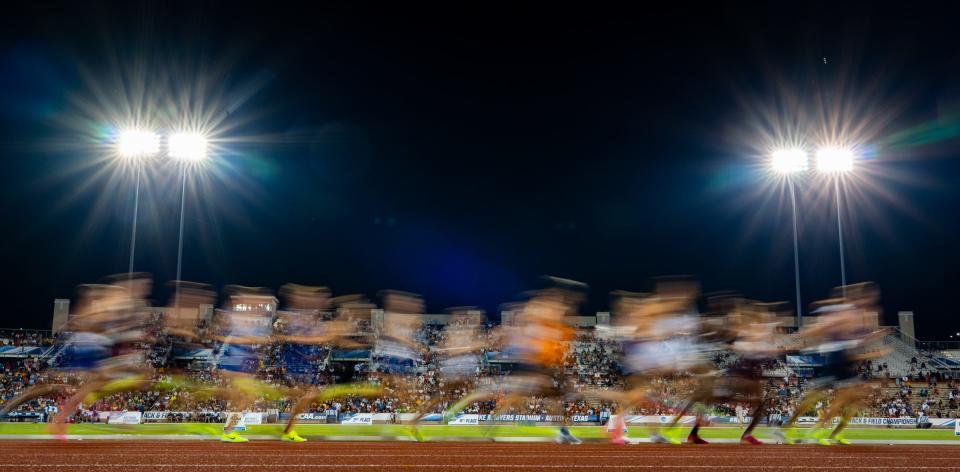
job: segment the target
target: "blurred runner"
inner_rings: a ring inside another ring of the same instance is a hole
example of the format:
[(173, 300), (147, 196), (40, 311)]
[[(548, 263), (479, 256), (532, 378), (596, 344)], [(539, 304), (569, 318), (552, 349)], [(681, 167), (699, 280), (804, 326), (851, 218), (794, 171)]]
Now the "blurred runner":
[[(756, 301), (739, 300), (733, 320), (737, 323), (707, 333), (702, 341), (705, 345), (704, 352), (721, 349), (732, 353), (737, 357), (732, 366), (720, 371), (713, 369), (698, 376), (698, 386), (681, 410), (677, 412), (667, 429), (673, 429), (687, 412), (699, 405), (704, 407), (724, 402), (746, 403), (745, 416), (749, 415), (750, 420), (740, 438), (740, 444), (757, 445), (764, 444), (751, 435), (764, 413), (764, 402), (762, 369), (765, 362), (780, 353), (771, 346), (776, 324), (766, 322)], [(693, 444), (708, 444), (699, 435), (699, 429), (705, 422), (705, 412), (701, 410), (695, 414), (695, 422), (687, 437), (687, 442)]]
[[(467, 308), (453, 311), (450, 321), (443, 329), (440, 343), (433, 350), (433, 354), (440, 357), (439, 369), (444, 391), (467, 389), (473, 385), (480, 367), (482, 350), (487, 346), (483, 331), (483, 315), (476, 310)], [(413, 421), (415, 438), (422, 440), (418, 427), (421, 421), (445, 400), (443, 391), (419, 407), (417, 416)]]
[[(697, 318), (690, 314), (695, 312), (693, 305), (695, 292), (682, 292), (650, 296), (626, 292), (614, 292), (618, 297), (614, 304), (615, 313), (619, 325), (604, 335), (619, 338), (623, 344), (622, 370), (626, 378), (626, 389), (623, 393), (598, 391), (593, 393), (618, 403), (619, 407), (609, 421), (608, 430), (612, 443), (625, 444), (626, 425), (624, 418), (629, 411), (644, 402), (662, 403), (653, 386), (654, 379), (695, 368), (703, 362), (692, 340), (698, 329)], [(651, 441), (657, 443), (679, 443), (675, 439), (666, 437), (658, 431), (652, 431)]]
[(574, 330), (564, 320), (564, 316), (572, 314), (582, 301), (586, 285), (579, 282), (551, 277), (546, 279), (555, 286), (539, 291), (525, 304), (516, 321), (516, 325), (504, 328), (507, 341), (504, 352), (509, 358), (516, 360), (513, 371), (503, 379), (502, 395), (494, 388), (484, 388), (470, 394), (447, 410), (453, 415), (475, 401), (500, 397), (490, 415), (491, 424), (502, 413), (531, 397), (540, 396), (552, 404), (551, 412), (563, 420), (556, 439), (560, 444), (578, 444), (582, 442), (572, 435), (567, 428), (563, 402), (567, 397), (566, 385), (563, 380), (561, 371), (566, 350), (574, 335)]
[(213, 325), (214, 307), (217, 298), (216, 294), (208, 284), (185, 281), (172, 281), (167, 284), (171, 289), (171, 294), (162, 318), (161, 335), (155, 347), (158, 351), (155, 356), (160, 359), (165, 375), (155, 384), (159, 390), (182, 389), (188, 391), (196, 391), (206, 387), (192, 380), (186, 371), (175, 362), (178, 356), (192, 357), (193, 354), (212, 347), (212, 339), (207, 336), (218, 332)]
[[(285, 310), (280, 313), (280, 324), (276, 338), (282, 343), (283, 355), (288, 358), (302, 358), (298, 361), (314, 365), (318, 359), (314, 358), (317, 352), (335, 347), (353, 349), (364, 347), (364, 343), (358, 341), (355, 326), (345, 317), (337, 317), (327, 320), (322, 319), (330, 305), (330, 293), (326, 287), (316, 287), (294, 284), (286, 284), (280, 288), (280, 294), (286, 305)], [(324, 401), (348, 395), (359, 396), (374, 396), (381, 392), (380, 388), (367, 384), (353, 384), (324, 386), (310, 385), (295, 386), (289, 390), (287, 396), (289, 400), (296, 400), (290, 410), (288, 420), (281, 436), (282, 440), (288, 442), (306, 442), (305, 438), (301, 437), (294, 429), (298, 419), (298, 415), (316, 401)]]
[[(813, 345), (805, 351), (822, 357), (824, 365), (823, 373), (808, 384), (807, 392), (792, 418), (776, 434), (784, 443), (800, 443), (805, 439), (795, 428), (798, 418), (828, 396), (830, 391), (834, 392), (833, 400), (816, 425), (808, 431), (808, 435), (814, 438), (818, 444), (828, 446), (834, 443), (845, 445), (851, 444), (842, 434), (851, 419), (869, 396), (865, 380), (860, 374), (858, 367), (862, 361), (883, 356), (889, 352), (889, 348), (870, 348), (872, 343), (888, 334), (885, 329), (874, 329), (866, 323), (865, 309), (875, 309), (879, 295), (873, 284), (857, 284), (848, 290), (852, 295), (845, 300), (838, 298), (823, 301), (813, 313), (819, 315), (816, 323), (804, 328), (798, 335), (806, 345)], [(831, 430), (827, 429), (834, 417), (840, 417), (839, 423)]]
[(249, 441), (236, 431), (236, 426), (246, 412), (258, 398), (265, 396), (273, 398), (282, 397), (276, 388), (264, 384), (255, 378), (261, 360), (256, 347), (269, 344), (273, 326), (275, 309), (274, 299), (268, 290), (261, 288), (229, 285), (224, 289), (227, 296), (224, 308), (215, 314), (210, 337), (222, 343), (216, 355), (218, 373), (226, 380), (227, 387), (208, 387), (200, 390), (197, 394), (227, 398), (238, 413), (228, 415), (220, 438), (222, 442), (240, 443)]
[(79, 373), (81, 382), (51, 422), (48, 429), (57, 437), (65, 437), (68, 421), (84, 403), (91, 403), (101, 396), (125, 391), (145, 389), (150, 386), (153, 370), (146, 361), (146, 353), (152, 340), (148, 338), (145, 328), (148, 315), (146, 298), (152, 289), (152, 280), (148, 274), (138, 273), (108, 277), (109, 284), (81, 286), (81, 302), (67, 329), (71, 332), (64, 351), (64, 368)]
[[(88, 284), (77, 287), (78, 297), (74, 314), (69, 319), (69, 323), (64, 329), (66, 336), (60, 349), (61, 353), (55, 368), (64, 376), (79, 377), (81, 382), (88, 377), (93, 377), (93, 372), (100, 364), (111, 356), (113, 341), (105, 332), (101, 324), (92, 322), (98, 311), (103, 309), (115, 287), (101, 284)], [(45, 384), (34, 384), (20, 394), (4, 403), (2, 413), (5, 415), (20, 405), (38, 397), (62, 394), (73, 388), (69, 383), (57, 384)]]
[[(409, 401), (410, 394), (418, 388), (417, 383), (418, 365), (421, 361), (421, 351), (426, 348), (418, 341), (417, 333), (422, 325), (424, 304), (420, 296), (416, 294), (393, 290), (385, 290), (380, 293), (384, 309), (382, 326), (376, 336), (371, 357), (380, 378), (380, 385), (386, 391), (397, 396), (401, 402)], [(410, 435), (419, 440), (418, 431), (414, 424), (409, 431)]]

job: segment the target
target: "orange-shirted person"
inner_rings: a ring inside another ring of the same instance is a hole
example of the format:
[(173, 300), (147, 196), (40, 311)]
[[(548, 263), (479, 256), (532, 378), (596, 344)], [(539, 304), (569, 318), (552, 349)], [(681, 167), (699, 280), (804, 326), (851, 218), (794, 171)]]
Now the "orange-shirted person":
[(537, 363), (547, 367), (558, 367), (563, 365), (566, 349), (569, 344), (574, 338), (574, 330), (567, 324), (562, 321), (546, 320), (539, 327), (539, 336), (532, 340), (536, 347), (537, 353), (534, 358)]
[[(560, 279), (552, 279), (559, 287), (542, 290), (525, 303), (514, 324), (503, 328), (507, 339), (503, 355), (512, 362), (513, 368), (498, 390), (486, 388), (470, 394), (448, 410), (448, 414), (455, 414), (474, 401), (491, 398), (498, 398), (496, 406), (489, 416), (491, 420), (497, 419), (498, 415), (533, 397), (543, 397), (545, 402), (549, 402), (552, 412), (562, 421), (566, 420), (563, 402), (566, 394), (563, 381), (554, 381), (561, 372), (566, 348), (574, 337), (574, 329), (565, 323), (564, 316), (573, 312), (582, 298), (577, 286), (569, 287), (576, 282)], [(580, 443), (563, 425), (558, 432), (557, 442), (569, 444)]]

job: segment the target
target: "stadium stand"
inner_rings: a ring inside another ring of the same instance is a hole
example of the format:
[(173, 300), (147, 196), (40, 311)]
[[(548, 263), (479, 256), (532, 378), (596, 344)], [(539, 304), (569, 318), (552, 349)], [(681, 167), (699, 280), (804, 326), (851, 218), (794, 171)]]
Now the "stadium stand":
[[(885, 337), (884, 344), (892, 348), (888, 354), (863, 366), (863, 375), (883, 380), (883, 386), (876, 390), (871, 403), (873, 416), (901, 416), (923, 411), (934, 417), (956, 415), (960, 392), (944, 362), (933, 360), (938, 353), (921, 353), (895, 333)], [(330, 346), (310, 348), (294, 347), (275, 342), (258, 348), (262, 356), (257, 369), (258, 377), (267, 383), (279, 385), (327, 385), (346, 375), (356, 380), (383, 382), (383, 366), (366, 351), (339, 351)], [(69, 378), (51, 378), (49, 366), (56, 366), (61, 353), (49, 331), (0, 330), (0, 360), (4, 368), (0, 382), (0, 405), (36, 382), (77, 382)], [(441, 412), (467, 392), (463, 389), (447, 390), (439, 375), (436, 361), (427, 351), (417, 365), (414, 391), (396, 392), (386, 385), (388, 394), (376, 399), (348, 398), (335, 402), (315, 404), (309, 411), (339, 410), (343, 412), (400, 413), (417, 411), (420, 405), (437, 396), (444, 398), (434, 411)], [(597, 337), (594, 329), (580, 329), (565, 355), (563, 369), (578, 390), (622, 388), (617, 343)], [(86, 406), (87, 411), (146, 411), (155, 410), (187, 412), (180, 421), (205, 421), (230, 408), (228, 401), (197, 398), (186, 390), (131, 392), (108, 396)], [(817, 368), (778, 360), (764, 367), (768, 402), (775, 411), (790, 415), (803, 392), (806, 379)], [(171, 366), (185, 369), (191, 379), (200, 383), (217, 384), (221, 381), (210, 365), (218, 346), (175, 353), (167, 340), (161, 337), (149, 354), (160, 380)], [(655, 385), (664, 399), (662, 404), (640, 405), (638, 414), (670, 414), (689, 393), (691, 381), (682, 375), (660, 379)], [(486, 361), (476, 372), (476, 385), (497, 385), (510, 370), (510, 365), (492, 350), (484, 352)], [(615, 410), (615, 405), (601, 401), (595, 394), (566, 402), (568, 413), (590, 415)], [(19, 407), (18, 412), (42, 415), (55, 409), (60, 398), (42, 398)], [(426, 323), (416, 335), (427, 347), (437, 345), (443, 338), (442, 325)], [(514, 409), (513, 413), (541, 414), (546, 412), (541, 398), (531, 398), (527, 403)], [(286, 411), (291, 406), (281, 401), (260, 400), (255, 409)], [(495, 407), (494, 400), (468, 405), (466, 413), (488, 413)], [(718, 368), (736, 365), (737, 357), (721, 352), (714, 360)], [(733, 413), (734, 404), (717, 405), (718, 413)], [(94, 421), (96, 415), (81, 415), (76, 421)], [(786, 336), (776, 339), (785, 342)]]

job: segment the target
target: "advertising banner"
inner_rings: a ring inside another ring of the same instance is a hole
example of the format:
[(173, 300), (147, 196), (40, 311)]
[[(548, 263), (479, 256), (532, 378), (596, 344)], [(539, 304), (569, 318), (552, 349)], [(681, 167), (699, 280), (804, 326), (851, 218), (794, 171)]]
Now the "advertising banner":
[[(559, 422), (563, 420), (564, 416), (554, 415), (530, 414), (503, 414), (495, 417), (494, 422)], [(490, 421), (490, 415), (485, 414), (483, 415), (479, 415), (479, 421), (483, 422)]]
[[(625, 420), (627, 424), (667, 424), (674, 420), (674, 416), (660, 415), (629, 415)], [(682, 416), (679, 424), (693, 424), (695, 421), (695, 416)], [(713, 421), (713, 417), (709, 420)]]
[(13, 411), (6, 414), (7, 418), (24, 419), (38, 419), (42, 417), (42, 413), (38, 412), (17, 411)]
[(172, 416), (176, 415), (182, 417), (180, 418), (191, 416), (194, 412), (187, 412), (179, 411), (175, 412), (167, 411), (148, 411), (142, 413), (142, 422), (160, 422), (168, 420)]
[(817, 423), (818, 419), (817, 417), (807, 416), (801, 416), (797, 418), (796, 424), (801, 425), (812, 425)]
[(571, 419), (572, 423), (587, 423), (598, 422), (600, 421), (600, 417), (596, 415), (573, 415)]
[[(495, 422), (558, 422), (562, 420), (562, 417), (555, 415), (513, 415), (506, 414), (495, 417)], [(449, 420), (448, 424), (453, 425), (476, 425), (482, 422), (486, 422), (490, 421), (490, 415), (470, 414), (460, 414)], [(596, 415), (575, 415), (570, 418), (573, 423), (595, 423), (601, 421), (600, 417)], [(424, 417), (422, 421), (441, 421), (441, 415), (437, 414), (432, 414)], [(407, 418), (401, 417), (401, 421)]]
[(327, 416), (326, 413), (320, 412), (312, 412), (310, 413), (300, 413), (296, 416), (298, 420), (307, 421), (325, 421)]
[(951, 418), (930, 418), (929, 420), (933, 427), (941, 427), (948, 428), (955, 427), (958, 422), (957, 419)]
[[(870, 425), (893, 426), (917, 426), (917, 418), (903, 417), (905, 418), (884, 418), (862, 417), (855, 417), (850, 420), (850, 425)], [(833, 423), (835, 424), (839, 422), (839, 418), (834, 418)]]
[[(726, 424), (745, 425), (749, 423), (752, 419), (752, 417), (746, 416), (742, 417), (732, 416), (708, 416), (708, 422), (715, 424)], [(761, 418), (761, 421), (765, 421), (765, 418)]]
[(107, 424), (124, 424), (128, 425), (141, 423), (142, 413), (138, 411), (126, 411), (124, 412), (109, 412), (107, 420)]
[(243, 414), (243, 422), (247, 425), (258, 425), (263, 424), (263, 421), (265, 414), (261, 412), (247, 412)]
[(142, 418), (144, 422), (149, 421), (162, 421), (166, 419), (169, 412), (165, 411), (147, 411), (143, 413)]
[(236, 431), (246, 431), (245, 415), (240, 412), (225, 412), (225, 425), (230, 423), (232, 421), (237, 421), (232, 428)]
[(480, 415), (474, 414), (462, 414), (452, 419), (447, 423), (450, 425), (478, 425), (480, 421)]
[[(850, 425), (888, 426), (916, 427), (918, 423), (918, 419), (914, 417), (888, 418), (868, 417), (855, 417), (850, 420)], [(946, 418), (928, 418), (928, 421), (935, 427), (949, 427), (954, 426), (956, 419)], [(818, 422), (820, 418), (809, 416), (800, 416), (797, 421), (797, 425), (812, 425)], [(837, 425), (839, 418), (834, 418), (832, 423)]]
[(355, 424), (373, 425), (373, 414), (369, 413), (358, 413), (356, 414), (349, 414), (344, 416), (341, 422), (343, 424)]

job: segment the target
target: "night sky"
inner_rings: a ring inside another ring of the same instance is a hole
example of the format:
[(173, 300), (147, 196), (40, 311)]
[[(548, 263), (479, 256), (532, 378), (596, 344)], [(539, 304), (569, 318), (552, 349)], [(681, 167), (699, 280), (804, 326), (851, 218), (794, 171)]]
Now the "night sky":
[[(3, 14), (0, 31), (0, 155), (2, 163), (4, 309), (0, 311), (0, 327), (48, 327), (54, 298), (74, 297), (74, 286), (127, 270), (134, 179), (109, 160), (111, 132), (138, 113), (166, 128), (185, 114), (206, 116), (214, 150), (204, 171), (191, 174), (186, 203), (183, 279), (275, 287), (287, 281), (330, 286), (336, 295), (392, 288), (422, 293), (432, 313), (453, 305), (479, 305), (492, 312), (549, 273), (590, 283), (589, 311), (605, 309), (611, 289), (650, 290), (653, 276), (688, 273), (701, 278), (704, 291), (737, 290), (754, 299), (794, 301), (790, 202), (764, 165), (773, 135), (813, 136), (836, 118), (865, 159), (846, 188), (844, 218), (848, 281), (877, 281), (889, 323), (898, 310), (915, 310), (920, 338), (943, 338), (960, 328), (955, 301), (960, 276), (959, 219), (960, 53), (955, 16), (946, 3), (883, 9), (876, 6), (728, 5), (670, 11), (528, 5), (378, 6), (320, 2), (319, 6), (155, 2), (117, 5), (36, 6)], [(164, 282), (175, 278), (180, 188), (177, 171), (161, 160), (144, 169), (135, 269), (155, 274), (157, 304), (167, 301)], [(833, 187), (811, 173), (797, 182), (803, 304), (825, 297), (840, 278)], [(812, 150), (817, 138), (801, 139)]]

